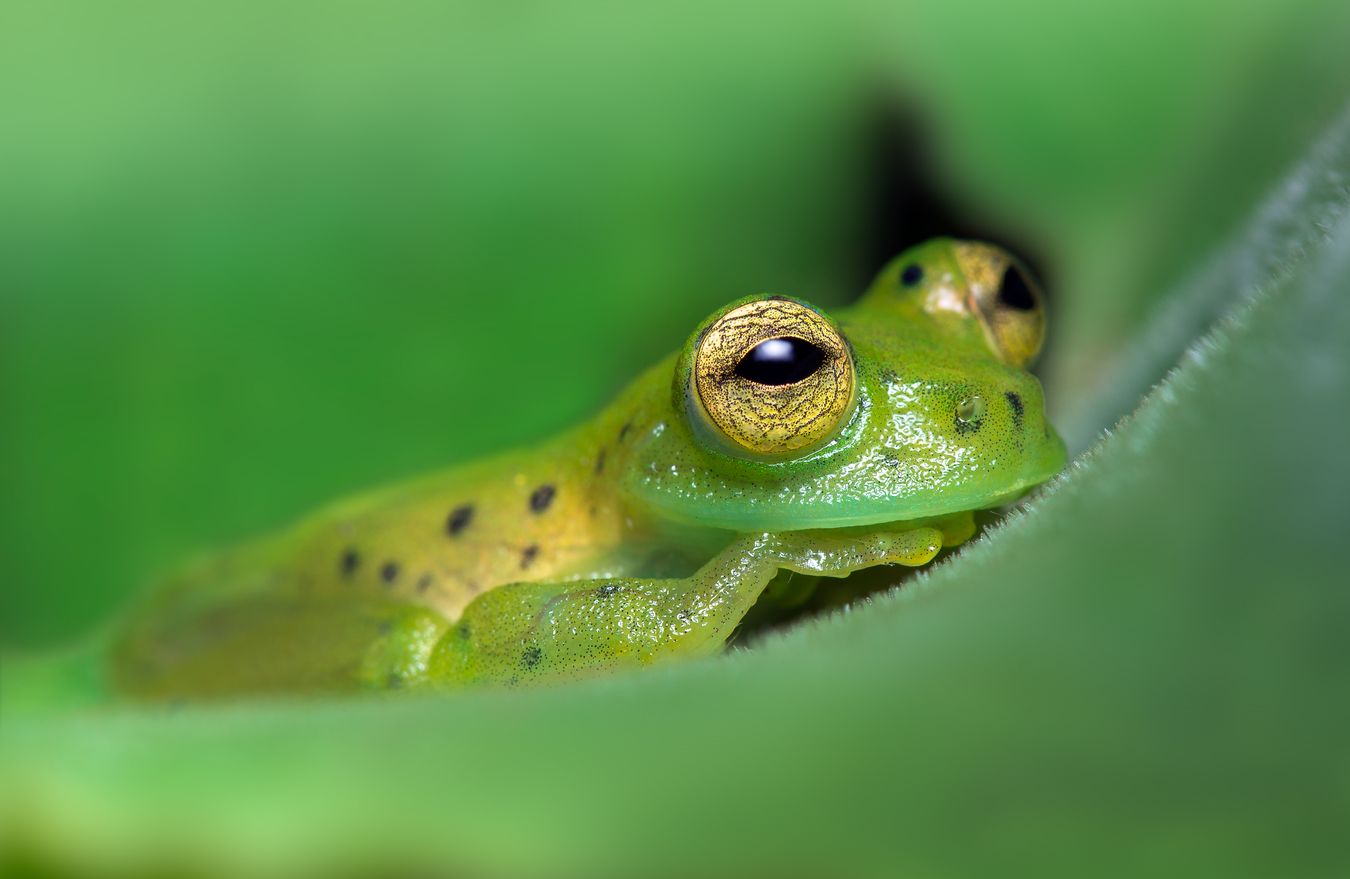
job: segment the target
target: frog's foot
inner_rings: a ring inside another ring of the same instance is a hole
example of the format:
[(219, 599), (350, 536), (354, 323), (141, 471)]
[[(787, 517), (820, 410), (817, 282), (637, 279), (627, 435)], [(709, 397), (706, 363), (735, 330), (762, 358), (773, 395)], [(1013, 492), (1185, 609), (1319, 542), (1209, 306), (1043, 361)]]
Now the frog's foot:
[(780, 569), (816, 576), (843, 577), (862, 568), (888, 564), (919, 566), (931, 560), (939, 550), (969, 536), (960, 526), (939, 522), (902, 528), (840, 529), (748, 535), (738, 538), (691, 577), (680, 579), (605, 579), (558, 583), (521, 583), (505, 585), (482, 594), (467, 607), (461, 619), (444, 633), (431, 654), (425, 680), (441, 685), (480, 682), (531, 683), (588, 676), (601, 671), (644, 665), (674, 657), (705, 655), (718, 650)]
[(393, 608), (379, 619), (376, 629), (377, 636), (366, 650), (356, 670), (357, 676), (362, 685), (379, 689), (396, 689), (425, 680), (431, 654), (448, 627), (448, 621), (442, 615), (424, 607), (407, 606)]

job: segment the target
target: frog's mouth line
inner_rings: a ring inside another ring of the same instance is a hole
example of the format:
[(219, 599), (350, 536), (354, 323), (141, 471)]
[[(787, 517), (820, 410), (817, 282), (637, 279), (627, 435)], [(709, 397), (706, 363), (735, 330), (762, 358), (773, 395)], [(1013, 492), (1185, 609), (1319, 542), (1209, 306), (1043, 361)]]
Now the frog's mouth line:
[[(1061, 438), (1047, 426), (1043, 437), (1031, 440), (1019, 470), (1007, 475), (1001, 483), (993, 481), (989, 472), (970, 471), (970, 476), (958, 484), (915, 488), (907, 492), (859, 496), (807, 480), (801, 484), (789, 483), (779, 491), (767, 491), (754, 481), (754, 474), (722, 484), (722, 497), (712, 503), (703, 491), (669, 491), (658, 481), (635, 479), (625, 482), (623, 492), (636, 508), (660, 520), (691, 527), (741, 533), (764, 531), (784, 532), (886, 525), (936, 518), (971, 510), (995, 509), (1008, 505), (1061, 472), (1068, 458)], [(891, 484), (890, 474), (877, 474), (876, 481), (883, 485)], [(875, 465), (875, 460), (858, 472), (858, 478), (867, 479), (866, 467)]]
[(777, 528), (766, 519), (752, 529), (742, 528), (738, 530), (797, 531), (873, 527), (936, 519), (969, 511), (996, 511), (1017, 503), (1056, 475), (1062, 469), (1057, 467), (1043, 474), (1037, 473), (1020, 479), (996, 494), (981, 492), (976, 503), (960, 496), (948, 496), (934, 497), (929, 503), (915, 504), (910, 498), (903, 501), (906, 505), (902, 515), (882, 507), (864, 514), (855, 513), (804, 517), (799, 511), (790, 511), (793, 527)]
[[(905, 503), (904, 515), (897, 516), (894, 511), (882, 507), (864, 514), (854, 514), (814, 518), (797, 515), (796, 521), (810, 520), (810, 529), (875, 526), (943, 517), (967, 511), (988, 511), (999, 510), (1017, 502), (1050, 481), (1063, 470), (1067, 462), (1067, 454), (1062, 441), (1052, 430), (1038, 455), (1029, 459), (1020, 476), (1001, 490), (993, 493), (986, 489), (970, 495), (950, 491), (935, 495), (925, 502), (917, 503), (912, 499), (897, 499), (897, 503)], [(808, 530), (800, 527), (780, 530)]]

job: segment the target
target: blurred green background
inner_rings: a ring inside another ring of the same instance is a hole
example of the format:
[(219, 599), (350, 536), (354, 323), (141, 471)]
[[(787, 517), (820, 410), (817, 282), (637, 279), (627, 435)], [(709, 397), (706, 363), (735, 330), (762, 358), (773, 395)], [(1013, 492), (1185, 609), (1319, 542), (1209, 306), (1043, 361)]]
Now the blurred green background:
[(4, 518), (0, 539), (9, 584), (0, 594), (0, 640), (13, 646), (49, 643), (86, 630), (141, 584), (189, 552), (258, 533), (341, 493), (543, 436), (591, 413), (640, 368), (672, 349), (712, 307), (754, 291), (790, 292), (828, 305), (850, 300), (886, 255), (929, 233), (971, 230), (1023, 248), (1054, 283), (1054, 342), (1043, 370), (1055, 405), (1064, 412), (1192, 254), (1222, 238), (1347, 94), (1346, 4), (1155, 3), (1103, 12), (1072, 4), (778, 5), (669, 4), (627, 9), (602, 4), (192, 5), (7, 4), (0, 32), (0, 383)]
[(1239, 314), (1050, 497), (905, 593), (718, 661), (546, 693), (165, 712), (133, 709), (20, 721), (0, 715), (0, 766), (22, 776), (0, 800), (0, 869), (22, 853), (94, 874), (152, 864), (192, 873), (458, 868), (492, 874), (678, 875), (768, 869), (778, 875), (994, 875), (1034, 866), (1040, 875), (1344, 875), (1330, 837), (1350, 819), (1342, 634), (1350, 619), (1337, 580), (1347, 390), (1350, 144), (1342, 114), (1350, 94), (1350, 4), (1145, 1), (1113, 10), (1066, 2), (923, 4), (262, 4), (7, 4), (0, 11), (0, 406), (0, 646), (11, 652), (66, 642), (97, 628), (134, 591), (190, 553), (262, 532), (346, 492), (545, 436), (586, 416), (722, 302), (757, 290), (790, 293), (827, 305), (849, 301), (890, 253), (933, 233), (984, 234), (1027, 253), (1052, 285), (1052, 342), (1040, 369), (1054, 415), (1077, 453), (1127, 413), (1218, 317)]

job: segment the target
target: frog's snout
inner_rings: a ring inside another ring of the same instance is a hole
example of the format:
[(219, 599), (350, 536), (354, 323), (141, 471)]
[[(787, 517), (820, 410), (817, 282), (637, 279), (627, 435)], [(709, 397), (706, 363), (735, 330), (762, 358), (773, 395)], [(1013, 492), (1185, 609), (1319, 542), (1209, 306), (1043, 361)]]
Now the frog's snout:
[(1013, 459), (1022, 461), (1021, 476), (1029, 481), (1041, 481), (1061, 469), (1065, 459), (1064, 444), (1046, 419), (1043, 393), (1037, 380), (1029, 375), (988, 382), (968, 391), (956, 404), (953, 421), (956, 438), (964, 445), (982, 449), (995, 457), (1006, 457), (1011, 451)]
[(1047, 419), (1043, 392), (1037, 379), (1029, 375), (998, 389), (996, 404), (1002, 408), (1009, 439), (1022, 457), (1022, 477), (1029, 483), (1041, 482), (1058, 472), (1064, 466), (1066, 459), (1065, 445)]

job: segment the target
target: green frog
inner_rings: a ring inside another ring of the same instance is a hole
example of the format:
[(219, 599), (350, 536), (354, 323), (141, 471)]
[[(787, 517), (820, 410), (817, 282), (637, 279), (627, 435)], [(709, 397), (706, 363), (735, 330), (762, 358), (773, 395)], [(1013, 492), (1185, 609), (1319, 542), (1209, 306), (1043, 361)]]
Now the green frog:
[(1046, 420), (1042, 389), (1028, 368), (1041, 347), (1046, 325), (1042, 294), (1023, 266), (1003, 249), (984, 243), (939, 238), (911, 249), (891, 261), (854, 306), (831, 314), (792, 296), (758, 295), (732, 302), (702, 321), (682, 349), (648, 369), (592, 420), (536, 447), (510, 452), (332, 505), (280, 534), (207, 559), (171, 579), (133, 614), (111, 653), (112, 678), (124, 693), (152, 698), (555, 682), (719, 652), (757, 601), (831, 588), (827, 580), (877, 565), (920, 566), (974, 534), (973, 512), (1010, 503), (1063, 468), (1066, 448)]

